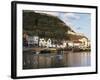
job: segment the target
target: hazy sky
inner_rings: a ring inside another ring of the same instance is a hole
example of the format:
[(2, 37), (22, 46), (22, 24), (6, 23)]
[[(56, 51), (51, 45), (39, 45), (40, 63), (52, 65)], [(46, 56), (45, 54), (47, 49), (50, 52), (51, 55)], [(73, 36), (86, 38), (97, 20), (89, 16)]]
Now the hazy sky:
[(64, 12), (52, 12), (40, 11), (36, 11), (34, 12), (43, 13), (50, 14), (58, 17), (59, 18), (72, 28), (75, 32), (82, 33), (87, 37), (90, 39), (91, 37), (91, 14), (87, 13), (78, 13)]

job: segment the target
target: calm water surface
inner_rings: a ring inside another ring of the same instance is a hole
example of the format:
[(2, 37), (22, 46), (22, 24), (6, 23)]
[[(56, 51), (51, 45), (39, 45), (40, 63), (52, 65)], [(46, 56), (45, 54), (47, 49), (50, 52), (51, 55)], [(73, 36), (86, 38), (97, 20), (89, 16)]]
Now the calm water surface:
[(91, 56), (90, 52), (73, 52), (75, 53), (71, 52), (64, 52), (60, 54), (53, 53), (47, 54), (48, 53), (44, 54), (35, 54), (30, 51), (25, 51), (27, 52), (23, 52), (23, 69), (31, 69), (46, 68), (51, 68), (66, 67), (79, 67), (83, 66), (81, 67), (86, 66), (90, 66), (91, 64)]

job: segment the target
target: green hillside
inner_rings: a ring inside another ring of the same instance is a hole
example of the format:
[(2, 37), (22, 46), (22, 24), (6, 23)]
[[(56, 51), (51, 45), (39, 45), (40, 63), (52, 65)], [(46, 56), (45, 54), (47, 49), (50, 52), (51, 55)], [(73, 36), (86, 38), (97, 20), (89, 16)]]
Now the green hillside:
[(31, 11), (24, 10), (23, 13), (23, 26), (24, 32), (26, 32), (30, 35), (38, 35), (39, 37), (50, 38), (60, 39), (64, 39), (68, 40), (70, 36), (69, 37), (67, 33), (68, 31), (69, 30), (75, 32), (73, 30), (62, 21), (58, 18), (58, 17), (43, 13), (38, 13)]

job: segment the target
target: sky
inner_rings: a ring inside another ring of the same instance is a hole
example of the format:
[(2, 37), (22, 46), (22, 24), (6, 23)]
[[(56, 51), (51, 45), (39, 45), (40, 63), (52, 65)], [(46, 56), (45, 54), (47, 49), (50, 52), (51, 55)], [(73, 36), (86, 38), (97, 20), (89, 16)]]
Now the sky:
[(72, 30), (73, 29), (76, 33), (81, 33), (85, 35), (90, 41), (91, 37), (91, 14), (87, 13), (77, 13), (73, 12), (75, 13), (69, 12), (52, 12), (40, 11), (36, 11), (34, 12), (41, 13), (49, 14), (55, 16), (56, 16), (64, 22), (65, 24), (70, 26)]

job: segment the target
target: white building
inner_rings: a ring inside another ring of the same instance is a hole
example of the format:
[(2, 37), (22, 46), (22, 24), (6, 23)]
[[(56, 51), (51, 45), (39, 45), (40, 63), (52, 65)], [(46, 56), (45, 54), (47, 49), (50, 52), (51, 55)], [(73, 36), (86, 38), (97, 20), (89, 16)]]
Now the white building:
[(62, 48), (68, 47), (67, 46), (67, 42), (65, 41), (63, 41)]
[(84, 37), (84, 38), (79, 39), (79, 41), (81, 41), (83, 46), (86, 47), (88, 46), (88, 39)]
[(39, 46), (42, 47), (46, 47), (46, 40), (44, 38), (40, 38), (39, 42)]
[(74, 45), (72, 41), (68, 41), (68, 43), (67, 41), (68, 47), (73, 47), (73, 45)]
[(28, 40), (27, 38), (28, 42), (28, 45), (34, 44), (34, 37), (32, 36), (28, 36)]
[(82, 42), (80, 41), (73, 41), (73, 46), (76, 47), (80, 48), (82, 46)]
[(39, 37), (38, 36), (34, 36), (33, 38), (34, 42), (34, 44), (38, 44), (39, 40)]
[(46, 47), (49, 47), (47, 48), (52, 47), (53, 47), (52, 44), (52, 42), (50, 38), (49, 38), (46, 43)]
[(28, 39), (28, 45), (38, 45), (39, 37), (37, 36), (28, 36), (27, 41)]

